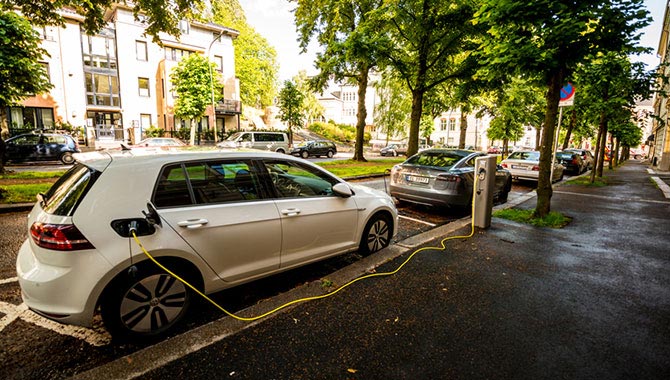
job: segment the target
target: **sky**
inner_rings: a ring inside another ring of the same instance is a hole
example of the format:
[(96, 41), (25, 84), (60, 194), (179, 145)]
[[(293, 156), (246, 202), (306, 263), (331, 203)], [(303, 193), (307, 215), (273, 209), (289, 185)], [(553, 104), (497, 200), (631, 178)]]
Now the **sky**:
[[(245, 12), (248, 23), (256, 29), (276, 49), (280, 66), (279, 77), (281, 81), (292, 79), (301, 70), (305, 70), (308, 74), (315, 74), (316, 70), (313, 65), (319, 46), (315, 43), (310, 44), (307, 53), (300, 53), (300, 49), (297, 41), (298, 37), (294, 23), (294, 17), (291, 11), (296, 5), (285, 0), (238, 0)], [(656, 54), (660, 37), (666, 0), (644, 0), (644, 3), (653, 19), (653, 23), (642, 31), (643, 35), (640, 41), (640, 45), (653, 48), (653, 53), (633, 58), (634, 61), (641, 61), (647, 64), (648, 71), (659, 65), (660, 59)]]

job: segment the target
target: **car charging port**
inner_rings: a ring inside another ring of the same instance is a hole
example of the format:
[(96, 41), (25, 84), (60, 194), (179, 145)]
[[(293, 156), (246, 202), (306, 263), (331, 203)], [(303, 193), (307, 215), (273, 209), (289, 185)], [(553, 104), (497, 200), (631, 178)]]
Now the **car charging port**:
[(132, 238), (133, 236), (132, 232), (134, 231), (136, 236), (145, 236), (152, 235), (156, 230), (153, 223), (148, 222), (146, 218), (130, 218), (126, 219), (118, 219), (111, 222), (111, 226), (117, 234), (123, 237), (128, 238)]

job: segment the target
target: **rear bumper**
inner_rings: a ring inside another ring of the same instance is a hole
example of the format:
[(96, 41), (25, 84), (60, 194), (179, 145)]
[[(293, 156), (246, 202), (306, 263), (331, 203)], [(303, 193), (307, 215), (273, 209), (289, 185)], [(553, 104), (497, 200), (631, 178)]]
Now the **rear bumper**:
[(443, 192), (426, 189), (414, 189), (403, 186), (399, 186), (391, 184), (389, 187), (390, 195), (400, 200), (414, 203), (437, 206), (463, 206), (468, 205), (471, 199), (471, 195), (463, 194), (447, 194)]

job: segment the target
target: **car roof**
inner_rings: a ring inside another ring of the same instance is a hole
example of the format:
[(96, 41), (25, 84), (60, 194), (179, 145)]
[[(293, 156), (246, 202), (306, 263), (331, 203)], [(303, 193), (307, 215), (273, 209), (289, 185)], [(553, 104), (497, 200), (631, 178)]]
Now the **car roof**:
[(109, 165), (120, 166), (126, 165), (130, 166), (137, 165), (155, 165), (162, 166), (169, 163), (191, 161), (231, 158), (243, 158), (247, 159), (260, 158), (278, 158), (286, 160), (295, 160), (292, 156), (279, 153), (249, 149), (245, 150), (219, 149), (215, 150), (195, 151), (167, 151), (160, 149), (132, 149), (128, 150), (105, 150), (83, 153), (78, 153), (74, 155), (76, 160), (88, 166), (100, 171), (104, 171)]

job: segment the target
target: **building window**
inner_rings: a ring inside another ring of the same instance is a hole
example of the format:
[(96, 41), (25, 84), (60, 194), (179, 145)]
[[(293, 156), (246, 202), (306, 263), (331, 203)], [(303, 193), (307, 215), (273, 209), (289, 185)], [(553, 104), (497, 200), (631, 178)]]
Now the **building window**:
[(456, 119), (452, 118), (450, 119), (449, 120), (449, 131), (455, 131), (456, 129)]
[(40, 64), (44, 70), (46, 75), (46, 77), (49, 83), (51, 83), (51, 79), (50, 75), (49, 64), (45, 62), (40, 62)]
[(138, 82), (139, 96), (147, 97), (150, 96), (149, 83), (150, 83), (148, 78), (138, 78)]
[(120, 105), (118, 78), (114, 75), (85, 72), (85, 83), (87, 95), (87, 105), (99, 105), (120, 107)]
[(10, 111), (8, 114), (10, 128), (21, 129), (55, 129), (53, 108), (23, 107), (10, 107)]
[(136, 41), (136, 56), (137, 60), (144, 61), (148, 61), (147, 43), (143, 41)]
[(166, 60), (175, 61), (180, 61), (183, 57), (187, 57), (194, 52), (177, 48), (169, 47), (165, 47), (165, 58)]
[(218, 72), (222, 73), (223, 71), (223, 58), (224, 57), (215, 55), (214, 57), (214, 61), (216, 65), (217, 69)]
[(440, 130), (442, 131), (446, 131), (447, 125), (447, 120), (445, 119), (441, 119), (440, 122)]
[(146, 129), (151, 127), (152, 125), (151, 118), (151, 114), (140, 114), (140, 121), (142, 129)]
[(186, 20), (180, 20), (179, 25), (180, 32), (183, 34), (189, 34), (190, 30), (190, 26), (188, 21)]

